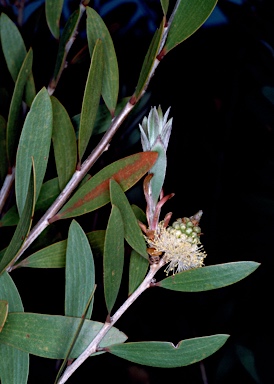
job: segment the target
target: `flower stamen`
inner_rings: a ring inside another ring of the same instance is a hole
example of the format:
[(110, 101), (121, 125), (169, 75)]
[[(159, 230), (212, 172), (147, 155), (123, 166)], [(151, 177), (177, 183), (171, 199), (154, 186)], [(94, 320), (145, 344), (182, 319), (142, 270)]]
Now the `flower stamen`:
[(154, 232), (154, 236), (148, 237), (145, 236), (148, 246), (153, 249), (158, 253), (162, 253), (165, 261), (169, 264), (165, 270), (167, 275), (171, 272), (174, 274), (182, 271), (202, 267), (204, 264), (204, 259), (206, 256), (206, 252), (205, 252), (198, 236), (196, 236), (197, 232), (189, 233), (186, 229), (186, 233), (182, 233), (181, 230), (174, 228), (175, 225), (165, 228), (163, 220), (161, 221)]

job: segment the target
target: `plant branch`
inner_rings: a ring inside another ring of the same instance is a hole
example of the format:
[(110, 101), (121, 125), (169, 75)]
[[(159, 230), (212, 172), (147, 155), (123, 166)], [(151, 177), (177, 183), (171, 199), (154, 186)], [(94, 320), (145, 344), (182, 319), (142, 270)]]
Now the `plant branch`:
[(143, 281), (137, 289), (133, 293), (116, 312), (110, 319), (110, 322), (106, 322), (90, 344), (74, 362), (69, 366), (67, 368), (58, 382), (58, 384), (64, 384), (69, 378), (76, 370), (90, 355), (94, 353), (98, 350), (99, 344), (103, 338), (111, 328), (136, 299), (148, 288), (150, 287), (153, 279), (156, 273), (166, 262), (162, 258), (158, 264), (152, 264), (148, 273)]
[(13, 265), (20, 257), (24, 252), (33, 242), (50, 223), (50, 219), (58, 212), (81, 181), (87, 173), (92, 166), (96, 161), (108, 147), (109, 144), (114, 135), (122, 123), (134, 106), (128, 102), (118, 116), (114, 118), (108, 130), (103, 137), (96, 147), (91, 153), (88, 158), (84, 161), (79, 170), (76, 170), (71, 179), (63, 190), (51, 206), (33, 228), (30, 232), (25, 241), (20, 251), (10, 267), (6, 270), (9, 272), (13, 269)]
[[(79, 170), (76, 170), (71, 179), (52, 205), (30, 232), (17, 256), (14, 260), (13, 264), (7, 269), (8, 273), (14, 269), (13, 265), (21, 256), (25, 251), (41, 233), (50, 223), (50, 219), (58, 212), (90, 169), (99, 158), (105, 150), (107, 150), (110, 142), (120, 126), (137, 103), (130, 102), (135, 97), (132, 97), (122, 110), (113, 120), (109, 128), (101, 140), (96, 147), (91, 153), (88, 158), (84, 161)], [(145, 91), (153, 76), (156, 69), (160, 62), (156, 57), (153, 64), (145, 86), (140, 98), (144, 95)], [(166, 35), (161, 39), (166, 40)]]
[(15, 168), (13, 167), (10, 174), (9, 172), (5, 178), (3, 185), (0, 191), (0, 214), (4, 206), (8, 196), (11, 188), (13, 184), (15, 176)]

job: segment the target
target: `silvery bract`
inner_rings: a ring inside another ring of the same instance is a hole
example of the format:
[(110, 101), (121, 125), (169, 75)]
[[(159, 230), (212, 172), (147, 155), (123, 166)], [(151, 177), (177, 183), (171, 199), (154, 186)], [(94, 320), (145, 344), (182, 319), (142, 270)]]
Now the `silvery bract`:
[(158, 152), (158, 158), (155, 164), (151, 169), (149, 173), (154, 175), (153, 176), (150, 181), (150, 189), (149, 193), (150, 197), (150, 204), (148, 204), (150, 212), (148, 212), (148, 218), (152, 218), (155, 212), (156, 206), (159, 200), (162, 190), (166, 172), (167, 160), (166, 153), (171, 132), (172, 126), (172, 118), (167, 121), (170, 108), (170, 106), (164, 115), (160, 106), (158, 108), (154, 107), (152, 108), (148, 116), (143, 118), (142, 124), (139, 124), (141, 136), (141, 142), (143, 151), (154, 151)]

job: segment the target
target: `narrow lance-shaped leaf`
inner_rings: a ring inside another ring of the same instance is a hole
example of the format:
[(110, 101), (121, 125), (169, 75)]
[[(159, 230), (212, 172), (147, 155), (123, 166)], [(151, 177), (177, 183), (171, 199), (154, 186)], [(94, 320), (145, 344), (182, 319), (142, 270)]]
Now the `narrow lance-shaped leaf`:
[(144, 60), (138, 81), (134, 95), (134, 102), (138, 101), (142, 94), (143, 90), (145, 90), (149, 76), (153, 68), (154, 63), (159, 49), (161, 40), (163, 33), (164, 24), (164, 20), (163, 20), (160, 26), (160, 27), (155, 33), (151, 42), (147, 53)]
[(33, 157), (35, 163), (36, 179), (36, 199), (38, 198), (45, 174), (49, 155), (51, 141), (52, 127), (52, 110), (50, 98), (46, 89), (42, 88), (33, 101), (31, 108), (26, 118), (19, 142), (16, 160), (15, 185), (16, 199), (19, 215), (21, 216), (26, 199), (28, 185), (30, 176)]
[[(92, 252), (87, 238), (81, 226), (74, 220), (73, 220), (69, 228), (68, 241), (67, 239), (66, 262), (66, 273), (65, 296), (65, 315), (68, 316), (81, 317), (83, 314), (87, 303), (91, 294), (94, 289), (95, 281), (95, 272)], [(91, 316), (93, 304), (93, 300), (86, 314), (86, 318), (90, 318)]]
[(63, 240), (55, 243), (38, 251), (27, 257), (18, 263), (17, 267), (43, 268), (64, 268), (66, 264), (66, 254), (67, 240)]
[[(105, 104), (99, 104), (97, 112), (93, 130), (92, 135), (97, 135), (106, 132), (110, 126), (112, 119), (108, 109)], [(129, 100), (129, 97), (123, 97), (117, 104), (115, 111), (115, 116), (117, 116), (125, 106)], [(79, 130), (81, 113), (76, 115), (71, 118), (73, 119), (71, 119), (77, 135), (78, 135)]]
[(122, 218), (119, 208), (113, 205), (109, 218), (106, 232), (104, 248), (103, 266), (104, 270), (104, 291), (106, 304), (109, 315), (115, 303), (119, 290), (121, 282), (124, 262), (124, 230)]
[(8, 312), (8, 302), (5, 300), (1, 300), (0, 298), (0, 332), (1, 332), (6, 321)]
[(89, 49), (91, 56), (94, 49), (95, 44), (97, 39), (99, 39), (103, 42), (104, 58), (104, 69), (102, 91), (102, 96), (112, 116), (113, 116), (117, 101), (119, 88), (119, 77), (118, 64), (116, 55), (113, 43), (109, 32), (104, 22), (97, 12), (93, 9), (89, 7), (86, 7), (87, 17), (87, 36)]
[(21, 131), (21, 124), (20, 115), (22, 104), (22, 99), (26, 82), (31, 72), (32, 65), (33, 59), (33, 53), (31, 48), (25, 58), (16, 80), (12, 98), (9, 111), (7, 126), (7, 150), (9, 162), (10, 167), (14, 165), (16, 152)]
[(13, 205), (2, 217), (0, 221), (0, 227), (9, 226), (13, 226), (17, 225), (19, 221), (19, 217), (16, 205)]
[[(12, 383), (15, 384), (27, 384), (28, 379), (29, 365), (29, 356), (27, 352), (18, 349), (11, 346), (0, 343), (0, 373), (1, 383), (6, 384)], [(8, 303), (8, 308), (9, 312), (23, 312), (24, 310), (23, 306), (18, 290), (9, 274), (5, 271), (0, 277), (0, 299), (6, 300)]]
[[(144, 278), (148, 270), (149, 262), (149, 260), (143, 257), (141, 257), (139, 253), (138, 253), (134, 250), (133, 249), (130, 255), (129, 272), (129, 284), (128, 295), (131, 295), (138, 286), (140, 285)], [(137, 219), (138, 220), (142, 223), (148, 224), (147, 223), (146, 218), (146, 214), (137, 206), (133, 204), (131, 207)]]
[[(10, 313), (6, 323), (0, 335), (0, 345), (4, 344), (12, 346), (28, 353), (42, 357), (56, 359), (61, 359), (65, 358), (68, 349), (81, 322), (81, 318), (77, 318), (64, 316), (29, 313)], [(84, 323), (80, 334), (71, 353), (70, 358), (76, 358), (84, 351), (102, 327), (103, 323), (93, 321), (86, 319)], [(113, 326), (99, 344), (103, 347), (118, 343), (123, 343), (127, 338), (125, 334), (121, 332)]]
[(45, 8), (46, 20), (49, 28), (53, 36), (57, 39), (59, 38), (59, 31), (60, 19), (62, 11), (63, 5), (64, 0), (45, 0)]
[(122, 189), (118, 183), (114, 179), (110, 179), (110, 195), (112, 204), (116, 205), (119, 209), (121, 214), (124, 225), (124, 232), (125, 238), (129, 245), (137, 252), (141, 255), (147, 259), (146, 243), (143, 235), (139, 226), (135, 215)]
[(165, 15), (167, 14), (169, 5), (169, 0), (160, 0), (163, 12)]
[(104, 168), (95, 175), (80, 188), (76, 192), (68, 202), (59, 212), (59, 213), (50, 220), (52, 222), (61, 219), (78, 216), (92, 211), (106, 204), (110, 201), (109, 188), (109, 179), (112, 178), (120, 185), (123, 191), (127, 190), (142, 178), (154, 164), (158, 155), (156, 152), (141, 152), (116, 161)]
[(257, 360), (255, 356), (255, 351), (250, 349), (243, 345), (236, 343), (235, 348), (237, 356), (241, 363), (249, 374), (253, 378), (254, 382), (259, 384), (263, 382), (260, 380), (260, 376), (257, 370), (257, 366), (256, 362)]
[(136, 363), (149, 366), (165, 368), (173, 368), (185, 366), (198, 362), (213, 354), (224, 345), (229, 336), (225, 334), (218, 334), (220, 335), (215, 335), (190, 339), (180, 341), (176, 347), (172, 343), (166, 342), (158, 342), (154, 341), (148, 342), (127, 343), (119, 345), (114, 345), (106, 349), (109, 352), (126, 360)]
[(6, 122), (3, 116), (0, 115), (0, 180), (1, 186), (4, 179), (7, 174), (8, 170), (8, 163), (6, 143)]
[(43, 183), (36, 203), (35, 210), (41, 210), (46, 211), (55, 200), (57, 198), (61, 191), (59, 184), (58, 178), (54, 178), (49, 180), (48, 180), (44, 183)]
[(194, 33), (206, 20), (210, 15), (215, 7), (218, 0), (192, 0), (190, 1), (181, 1), (178, 7), (173, 20), (170, 27), (165, 45), (163, 50), (165, 54)]
[(84, 324), (85, 319), (87, 316), (88, 311), (95, 292), (95, 285), (94, 288), (89, 298), (83, 313), (81, 317), (81, 320), (78, 326), (74, 335), (74, 337), (71, 343), (64, 359), (61, 366), (60, 367), (58, 373), (56, 377), (55, 382), (59, 382), (58, 381), (62, 374), (64, 370), (67, 365), (69, 358), (76, 342)]
[(235, 262), (209, 266), (186, 271), (176, 274), (158, 282), (156, 285), (160, 287), (176, 291), (193, 292), (205, 291), (224, 287), (235, 283), (245, 278), (257, 269), (260, 264), (252, 261), (242, 261), (240, 262)]
[(17, 254), (20, 250), (28, 234), (31, 227), (34, 210), (35, 202), (35, 174), (34, 163), (30, 177), (27, 194), (24, 208), (23, 209), (22, 214), (19, 221), (9, 245), (6, 250), (0, 262), (0, 274), (3, 273), (8, 266), (13, 263), (16, 258)]
[(128, 295), (131, 295), (137, 288), (140, 285), (144, 278), (148, 270), (149, 262), (148, 260), (143, 257), (133, 249), (130, 255), (129, 274), (129, 284)]
[[(1, 15), (1, 40), (2, 48), (9, 71), (14, 81), (16, 81), (19, 72), (23, 62), (27, 53), (24, 41), (17, 27), (13, 21), (3, 12)], [(27, 105), (30, 106), (35, 96), (35, 86), (33, 76), (31, 72), (26, 83), (25, 100)]]
[(16, 25), (5, 13), (1, 13), (1, 40), (2, 48), (9, 71), (14, 81), (16, 81), (19, 72), (26, 55), (27, 51), (25, 46), (24, 41)]
[[(21, 262), (17, 264), (18, 267), (43, 268), (64, 268), (66, 263), (66, 256), (67, 240), (63, 240), (55, 243), (38, 251), (22, 260)], [(86, 234), (94, 256), (98, 257), (102, 257), (104, 248), (105, 230), (97, 230)]]
[(78, 137), (78, 145), (79, 159), (81, 160), (88, 145), (88, 143), (92, 134), (100, 99), (102, 87), (103, 71), (104, 64), (103, 57), (103, 52), (102, 41), (97, 40), (93, 52), (91, 59), (91, 62), (86, 83), (83, 100), (81, 112), (79, 132)]
[(70, 179), (75, 171), (77, 162), (77, 148), (75, 131), (69, 116), (66, 110), (60, 102), (53, 96), (51, 96), (52, 109), (53, 113), (53, 120), (52, 137), (54, 153), (55, 160), (59, 183), (60, 190), (63, 190), (67, 183)]
[(70, 46), (70, 39), (72, 39), (74, 35), (82, 14), (78, 8), (70, 16), (66, 23), (61, 36), (60, 39), (58, 50), (54, 72), (53, 78), (51, 82), (50, 86), (53, 90), (55, 88), (58, 81), (65, 66), (67, 56)]

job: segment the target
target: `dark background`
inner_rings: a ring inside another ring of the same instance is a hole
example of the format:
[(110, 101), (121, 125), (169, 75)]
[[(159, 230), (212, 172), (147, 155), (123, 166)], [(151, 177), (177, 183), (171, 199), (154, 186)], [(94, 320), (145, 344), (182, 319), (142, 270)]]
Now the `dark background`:
[[(203, 235), (202, 241), (207, 252), (206, 265), (249, 260), (261, 263), (260, 267), (247, 278), (231, 286), (214, 291), (189, 294), (153, 289), (144, 293), (115, 326), (127, 334), (129, 341), (154, 340), (170, 341), (176, 344), (183, 339), (222, 333), (231, 335), (226, 344), (217, 352), (200, 363), (177, 369), (162, 369), (139, 366), (107, 354), (92, 358), (85, 362), (70, 379), (68, 383), (91, 382), (105, 382), (160, 384), (170, 381), (182, 384), (226, 384), (230, 383), (259, 384), (270, 384), (274, 383), (273, 362), (274, 357), (272, 299), (274, 204), (274, 164), (273, 137), (274, 111), (273, 106), (263, 93), (266, 87), (274, 87), (274, 63), (273, 59), (274, 35), (274, 0), (253, 0), (239, 1), (219, 0), (217, 7), (202, 28), (168, 54), (159, 65), (148, 89), (146, 101), (119, 131), (110, 148), (95, 165), (94, 172), (110, 162), (132, 153), (142, 151), (138, 135), (138, 124), (151, 107), (161, 105), (164, 112), (171, 105), (170, 117), (173, 117), (173, 127), (168, 152), (168, 168), (164, 187), (166, 193), (174, 192), (175, 196), (163, 207), (163, 215), (171, 210), (174, 218), (192, 215), (202, 208), (203, 212), (201, 223)], [(91, 1), (89, 5), (101, 14), (111, 33), (117, 54), (120, 73), (120, 97), (129, 96), (134, 92), (142, 62), (153, 34), (161, 19), (160, 1), (117, 1)], [(26, 311), (57, 314), (63, 314), (64, 271), (23, 270), (14, 271), (12, 276), (17, 284)], [(57, 47), (46, 27), (43, 6), (27, 11), (22, 30), (26, 42), (34, 48), (34, 76), (38, 90), (49, 82), (53, 69)], [(66, 107), (71, 116), (80, 112), (83, 92), (89, 63), (88, 54), (81, 61), (68, 67), (64, 73), (55, 94)], [(31, 356), (29, 383), (53, 383), (58, 367), (57, 362)], [(102, 288), (99, 284), (96, 294), (93, 320), (104, 321), (106, 314)], [(141, 186), (136, 186), (128, 195), (130, 201), (145, 209)], [(84, 24), (70, 54), (70, 58), (85, 45)], [(107, 208), (99, 213), (97, 229), (103, 229), (107, 215)], [(78, 2), (67, 1), (63, 22)], [(91, 221), (90, 217), (79, 219), (79, 223), (90, 231)], [(60, 232), (66, 233), (69, 223), (62, 223), (63, 228), (57, 227)], [(125, 298), (127, 286), (126, 277), (120, 300)]]

